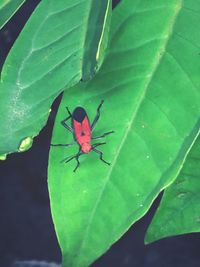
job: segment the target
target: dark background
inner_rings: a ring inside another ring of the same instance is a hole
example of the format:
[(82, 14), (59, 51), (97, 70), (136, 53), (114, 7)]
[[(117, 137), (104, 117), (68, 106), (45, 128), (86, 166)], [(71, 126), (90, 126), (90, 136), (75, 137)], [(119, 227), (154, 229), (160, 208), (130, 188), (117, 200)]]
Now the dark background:
[[(10, 155), (6, 161), (0, 161), (0, 263), (0, 267), (10, 267), (15, 260), (34, 260), (61, 262), (61, 256), (52, 221), (50, 211), (47, 187), (47, 171), (48, 153), (53, 122), (60, 98), (58, 98), (54, 103), (52, 112), (47, 125), (40, 134), (34, 141), (33, 147), (28, 151), (24, 153)], [(200, 267), (200, 234), (192, 234), (169, 238), (159, 241), (147, 246), (143, 245), (144, 234), (156, 208), (159, 198), (153, 206), (146, 216), (138, 222), (103, 256), (92, 265), (92, 267), (106, 267), (110, 266), (121, 267)], [(0, 32), (0, 66), (2, 65), (10, 48), (30, 15), (40, 0), (27, 0), (25, 4), (20, 9), (11, 20)], [(115, 4), (119, 1), (114, 1), (114, 6)]]

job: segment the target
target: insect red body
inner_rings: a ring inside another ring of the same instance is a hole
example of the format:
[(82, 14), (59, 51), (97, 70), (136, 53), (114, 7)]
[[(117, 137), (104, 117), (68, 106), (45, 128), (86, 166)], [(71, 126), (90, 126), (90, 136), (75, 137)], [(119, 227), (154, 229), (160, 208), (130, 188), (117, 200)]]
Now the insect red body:
[[(95, 147), (97, 147), (106, 143), (105, 142), (101, 143), (96, 143), (92, 145), (91, 142), (93, 140), (102, 138), (109, 134), (113, 133), (113, 131), (107, 132), (99, 136), (93, 137), (92, 136), (92, 132), (100, 116), (100, 109), (103, 103), (103, 101), (101, 101), (101, 102), (97, 109), (97, 113), (91, 125), (90, 122), (86, 112), (84, 108), (80, 107), (76, 107), (73, 112), (72, 115), (68, 108), (67, 109), (69, 116), (65, 119), (61, 121), (61, 124), (67, 129), (71, 132), (73, 133), (75, 141), (79, 146), (79, 150), (77, 154), (73, 156), (67, 158), (63, 160), (66, 163), (72, 160), (72, 159), (76, 159), (77, 163), (75, 170), (74, 168), (74, 173), (80, 164), (79, 159), (80, 156), (84, 154), (88, 154), (90, 151), (94, 151), (95, 153), (99, 154), (100, 160), (109, 165), (111, 164), (109, 163), (103, 159), (103, 153)], [(52, 146), (69, 146), (75, 144), (73, 143), (69, 144), (52, 144)], [(70, 118), (72, 127), (70, 126), (66, 123)]]
[(90, 152), (92, 148), (91, 143), (91, 128), (89, 120), (85, 111), (82, 107), (77, 107), (74, 111), (72, 115), (73, 120), (72, 121), (74, 132), (75, 139), (80, 146), (83, 153), (88, 153)]

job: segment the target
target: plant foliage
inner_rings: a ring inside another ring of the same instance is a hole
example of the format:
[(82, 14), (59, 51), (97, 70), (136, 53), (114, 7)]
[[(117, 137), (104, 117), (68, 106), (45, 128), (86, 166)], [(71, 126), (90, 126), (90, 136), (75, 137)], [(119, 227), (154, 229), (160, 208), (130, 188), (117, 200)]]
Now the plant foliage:
[(5, 63), (1, 74), (0, 93), (0, 122), (1, 126), (0, 133), (0, 139), (5, 141), (0, 143), (0, 155), (8, 154), (12, 152), (25, 150), (29, 148), (32, 142), (32, 138), (38, 133), (45, 124), (49, 114), (51, 105), (56, 96), (66, 88), (78, 83), (82, 79), (87, 80), (91, 78), (100, 66), (104, 56), (108, 35), (109, 24), (111, 13), (111, 0), (105, 0), (102, 1), (90, 0), (85, 1), (79, 0), (57, 1), (51, 0), (43, 0), (38, 6), (29, 20), (13, 47)]
[[(63, 257), (63, 267), (86, 267), (92, 263), (126, 232), (128, 228), (146, 213), (154, 200), (163, 189), (167, 188), (164, 197), (147, 234), (146, 243), (167, 236), (195, 231), (199, 231), (198, 187), (199, 145), (198, 137), (200, 122), (200, 59), (199, 55), (200, 45), (200, 0), (171, 0), (167, 1), (153, 0), (124, 0), (111, 12), (111, 0), (71, 0), (65, 1), (43, 0), (37, 7), (15, 43), (5, 62), (1, 75), (0, 90), (0, 159), (5, 159), (6, 154), (18, 151), (24, 151), (31, 147), (33, 139), (46, 123), (52, 102), (60, 92), (64, 92), (54, 126), (52, 140), (53, 144), (67, 144), (73, 142), (73, 135), (59, 123), (68, 116), (66, 106), (72, 111), (76, 106), (83, 106), (87, 111), (90, 121), (94, 118), (98, 105), (104, 100), (101, 112), (101, 117), (93, 133), (93, 137), (112, 130), (114, 134), (105, 137), (106, 144), (101, 147), (105, 160), (110, 161), (112, 166), (103, 165), (96, 153), (81, 156), (80, 161), (81, 165), (77, 172), (73, 172), (76, 162), (72, 161), (66, 164), (60, 161), (76, 153), (79, 148), (77, 144), (71, 147), (51, 147), (50, 152), (48, 174), (48, 183), (52, 214)], [(0, 6), (1, 28), (24, 1), (1, 1)], [(174, 211), (178, 216), (170, 220)], [(111, 13), (112, 17), (111, 30), (109, 35)], [(194, 147), (190, 150), (196, 139)]]
[(1, 0), (0, 3), (0, 30), (6, 23), (14, 14), (20, 7), (25, 1), (26, 0)]
[(82, 267), (87, 266), (108, 249), (131, 225), (145, 214), (160, 191), (174, 181), (199, 130), (200, 98), (200, 86), (199, 79), (200, 61), (198, 56), (200, 39), (199, 33), (200, 28), (199, 24), (193, 28), (187, 25), (196, 25), (200, 15), (195, 11), (196, 3), (189, 1), (173, 0), (165, 2), (144, 0), (140, 1), (124, 0), (113, 12), (109, 52), (101, 69), (92, 81), (66, 90), (60, 106), (54, 128), (52, 143), (69, 143), (73, 140), (71, 134), (59, 122), (67, 116), (66, 105), (72, 110), (77, 106), (86, 107), (91, 121), (95, 115), (96, 108), (102, 99), (106, 100), (102, 112), (102, 117), (94, 132), (94, 136), (113, 129), (116, 133), (106, 138), (107, 143), (102, 149), (105, 158), (111, 161), (111, 167), (104, 165), (95, 154), (80, 157), (81, 165), (75, 174), (73, 172), (76, 162), (60, 163), (63, 159), (72, 155), (77, 152), (78, 148), (64, 148), (52, 147), (50, 152), (49, 171), (49, 187), (52, 213), (59, 241), (62, 249), (64, 266)]

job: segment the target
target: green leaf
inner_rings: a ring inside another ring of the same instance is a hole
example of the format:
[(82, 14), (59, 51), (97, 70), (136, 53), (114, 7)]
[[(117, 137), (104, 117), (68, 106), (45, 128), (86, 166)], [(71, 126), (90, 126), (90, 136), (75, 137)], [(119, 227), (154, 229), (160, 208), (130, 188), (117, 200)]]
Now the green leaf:
[(86, 80), (90, 79), (101, 65), (105, 52), (108, 36), (109, 22), (111, 14), (111, 0), (105, 0), (101, 1), (95, 0), (71, 0), (65, 1), (43, 0), (36, 9), (15, 44), (5, 63), (1, 76), (0, 91), (0, 123), (1, 127), (0, 132), (0, 154), (6, 154), (15, 151), (19, 151), (21, 145), (24, 141), (37, 135), (46, 122), (51, 104), (57, 95), (62, 91), (64, 87), (69, 87), (79, 82), (81, 79)]
[(0, 30), (6, 23), (14, 14), (20, 7), (25, 1), (26, 0), (0, 0)]
[(196, 232), (200, 232), (200, 207), (199, 205), (200, 199), (200, 138), (199, 136), (188, 155), (183, 167), (175, 182), (171, 185), (165, 190), (164, 195), (156, 213), (150, 226), (147, 232), (145, 242), (149, 243), (165, 237), (182, 234)]
[[(99, 148), (104, 152), (104, 159), (111, 162), (111, 167), (98, 160), (98, 155), (93, 152), (80, 157), (80, 168), (74, 174), (75, 160), (65, 164), (60, 161), (78, 152), (78, 146), (70, 147), (51, 147), (48, 180), (52, 213), (58, 238), (63, 253), (63, 266), (78, 267), (84, 267), (90, 264), (107, 250), (131, 225), (145, 214), (160, 191), (172, 182), (176, 178), (187, 152), (199, 130), (200, 98), (200, 62), (199, 58), (200, 30), (200, 13), (194, 12), (196, 3), (189, 1), (172, 0), (163, 2), (159, 0), (154, 1), (124, 0), (115, 10), (113, 15), (110, 48), (108, 55), (100, 71), (91, 82), (66, 90), (58, 112), (53, 133), (52, 144), (66, 144), (72, 142), (73, 136), (59, 122), (68, 116), (66, 106), (72, 111), (77, 106), (83, 106), (87, 110), (90, 121), (94, 118), (97, 107), (102, 99), (105, 100), (100, 119), (93, 133), (94, 136), (112, 130), (116, 133), (105, 138), (107, 144)], [(196, 27), (187, 27), (194, 24)]]

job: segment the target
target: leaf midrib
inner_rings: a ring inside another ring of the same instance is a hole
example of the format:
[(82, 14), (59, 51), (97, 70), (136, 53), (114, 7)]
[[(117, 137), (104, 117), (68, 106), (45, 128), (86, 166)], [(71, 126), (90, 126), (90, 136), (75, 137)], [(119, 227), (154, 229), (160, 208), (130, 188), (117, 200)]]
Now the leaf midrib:
[[(183, 0), (180, 0), (180, 3), (178, 3), (174, 10), (175, 14), (174, 15), (170, 21), (166, 31), (166, 35), (168, 32), (168, 37), (163, 45), (162, 44), (160, 48), (158, 51), (154, 61), (152, 64), (152, 69), (153, 69), (152, 73), (148, 78), (144, 87), (144, 92), (141, 96), (140, 101), (138, 101), (138, 104), (133, 115), (127, 128), (125, 134), (119, 147), (115, 155), (114, 159), (104, 183), (95, 204), (88, 222), (88, 226), (86, 228), (85, 233), (83, 236), (82, 241), (78, 250), (77, 257), (77, 266), (79, 266), (80, 260), (80, 256), (82, 252), (85, 245), (90, 228), (97, 209), (103, 194), (106, 188), (106, 186), (109, 181), (111, 174), (119, 155), (122, 148), (125, 142), (133, 124), (134, 120), (136, 117), (140, 109), (141, 104), (143, 101), (145, 97), (150, 84), (158, 68), (166, 50), (166, 48), (170, 39), (171, 35), (173, 31), (173, 28), (180, 11), (183, 4)], [(161, 54), (160, 51), (164, 51)], [(113, 38), (115, 37), (114, 35)]]

